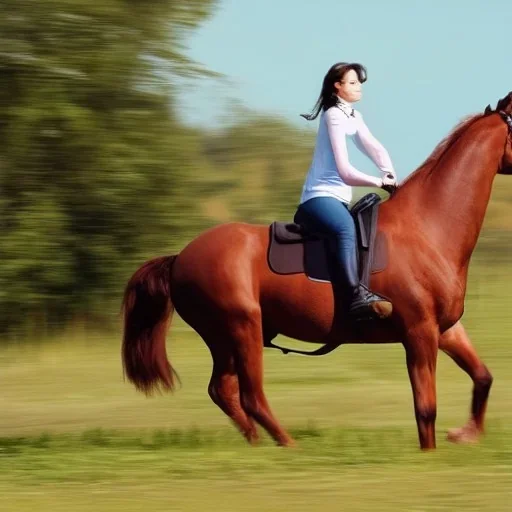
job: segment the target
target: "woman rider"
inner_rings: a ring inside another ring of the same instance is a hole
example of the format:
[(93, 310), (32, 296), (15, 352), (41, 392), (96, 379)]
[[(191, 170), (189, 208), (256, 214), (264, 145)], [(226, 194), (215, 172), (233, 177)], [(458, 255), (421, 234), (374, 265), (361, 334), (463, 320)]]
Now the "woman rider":
[[(341, 62), (332, 66), (324, 77), (322, 90), (311, 114), (302, 116), (309, 120), (314, 120), (320, 114), (319, 126), (313, 158), (303, 186), (300, 203), (294, 220), (312, 230), (331, 235), (335, 238), (337, 264), (333, 282), (347, 300), (349, 314), (356, 319), (372, 317), (377, 303), (388, 302), (384, 298), (368, 290), (359, 280), (356, 247), (356, 233), (354, 221), (348, 207), (352, 199), (352, 186), (372, 186), (382, 188), (391, 193), (396, 186), (396, 175), (388, 152), (371, 133), (366, 125), (360, 112), (354, 109), (353, 104), (360, 100), (362, 95), (361, 88), (367, 77), (366, 69), (362, 64)], [(356, 169), (348, 160), (346, 138), (352, 139), (358, 148), (373, 160), (382, 173), (380, 178), (366, 174)]]

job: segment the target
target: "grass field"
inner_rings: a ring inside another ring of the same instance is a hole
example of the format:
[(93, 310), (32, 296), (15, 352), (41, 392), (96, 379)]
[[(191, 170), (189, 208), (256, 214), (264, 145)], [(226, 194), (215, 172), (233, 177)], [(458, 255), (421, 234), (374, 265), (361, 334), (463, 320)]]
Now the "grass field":
[(466, 421), (472, 382), (444, 354), (440, 355), (438, 375), (438, 451), (424, 454), (418, 448), (411, 393), (401, 346), (345, 346), (327, 356), (316, 359), (265, 351), (266, 391), (276, 416), (298, 439), (297, 449), (276, 448), (265, 435), (260, 447), (249, 448), (206, 393), (211, 366), (210, 356), (201, 340), (180, 321), (175, 321), (168, 342), (169, 354), (184, 384), (176, 394), (146, 398), (123, 380), (119, 354), (120, 337), (76, 334), (54, 340), (38, 340), (0, 348), (0, 511), (15, 511), (206, 511), (307, 511), (403, 511), (510, 510), (512, 495), (512, 323), (510, 317), (512, 298), (507, 268), (478, 264), (472, 273), (464, 324), (495, 378), (488, 414), (488, 434), (478, 446), (453, 446), (444, 440), (445, 431)]

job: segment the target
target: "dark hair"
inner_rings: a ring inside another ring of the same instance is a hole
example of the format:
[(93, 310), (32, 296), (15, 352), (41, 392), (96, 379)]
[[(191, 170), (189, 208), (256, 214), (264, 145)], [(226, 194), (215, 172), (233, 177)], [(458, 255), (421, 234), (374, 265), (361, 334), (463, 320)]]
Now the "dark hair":
[(338, 101), (337, 94), (334, 84), (342, 80), (344, 76), (348, 71), (353, 70), (357, 73), (359, 81), (363, 84), (367, 79), (367, 73), (366, 69), (362, 64), (356, 63), (339, 62), (331, 66), (324, 78), (321, 92), (310, 114), (302, 114), (300, 115), (309, 121), (314, 120), (322, 110), (325, 111), (335, 105)]

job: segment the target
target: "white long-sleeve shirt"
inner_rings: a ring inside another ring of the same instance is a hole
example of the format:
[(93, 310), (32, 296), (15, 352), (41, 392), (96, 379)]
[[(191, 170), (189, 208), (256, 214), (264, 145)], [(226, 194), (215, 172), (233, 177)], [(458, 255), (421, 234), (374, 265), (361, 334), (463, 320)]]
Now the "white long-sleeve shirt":
[(359, 149), (372, 159), (383, 175), (390, 173), (396, 176), (389, 154), (383, 146), (371, 133), (365, 123), (361, 114), (348, 103), (341, 101), (336, 105), (321, 113), (314, 155), (303, 188), (300, 201), (302, 203), (314, 197), (325, 196), (331, 196), (349, 204), (352, 198), (352, 186), (368, 186), (381, 187), (382, 179), (364, 173), (355, 168), (349, 161), (346, 140), (349, 136)]

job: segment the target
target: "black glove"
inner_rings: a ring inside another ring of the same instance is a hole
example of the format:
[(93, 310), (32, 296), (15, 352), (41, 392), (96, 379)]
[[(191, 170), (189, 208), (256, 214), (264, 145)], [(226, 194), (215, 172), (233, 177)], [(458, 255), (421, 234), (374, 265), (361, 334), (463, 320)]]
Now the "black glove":
[(387, 175), (382, 178), (382, 184), (381, 188), (390, 194), (391, 194), (397, 190), (398, 186), (396, 179), (393, 174), (389, 173)]

